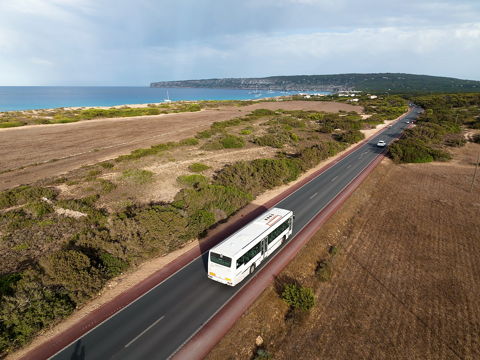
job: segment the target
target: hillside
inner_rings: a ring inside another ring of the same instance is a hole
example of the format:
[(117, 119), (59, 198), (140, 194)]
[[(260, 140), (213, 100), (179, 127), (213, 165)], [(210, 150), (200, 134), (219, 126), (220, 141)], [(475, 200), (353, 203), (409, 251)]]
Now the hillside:
[(359, 90), (363, 91), (401, 93), (420, 92), (475, 92), (480, 90), (480, 81), (464, 80), (453, 78), (422, 75), (395, 73), (353, 74), (316, 75), (275, 76), (260, 78), (231, 78), (173, 81), (155, 82), (151, 83), (150, 87), (178, 87), (201, 88), (226, 88), (249, 89), (280, 90), (319, 91)]

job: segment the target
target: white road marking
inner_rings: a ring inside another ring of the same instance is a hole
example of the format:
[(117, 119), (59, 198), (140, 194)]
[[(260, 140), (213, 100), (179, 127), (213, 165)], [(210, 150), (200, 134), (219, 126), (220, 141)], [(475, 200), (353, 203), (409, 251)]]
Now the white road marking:
[(338, 176), (336, 176), (330, 181), (332, 182), (336, 180)]
[(317, 194), (318, 196), (318, 191), (316, 194), (315, 192), (312, 196), (311, 195), (309, 199), (313, 199)]
[(133, 343), (139, 338), (143, 335), (154, 326), (164, 318), (165, 316), (163, 315), (143, 331), (137, 336), (128, 343), (125, 346), (126, 349), (128, 347)]
[(346, 167), (349, 168), (351, 167), (351, 164), (350, 164)]

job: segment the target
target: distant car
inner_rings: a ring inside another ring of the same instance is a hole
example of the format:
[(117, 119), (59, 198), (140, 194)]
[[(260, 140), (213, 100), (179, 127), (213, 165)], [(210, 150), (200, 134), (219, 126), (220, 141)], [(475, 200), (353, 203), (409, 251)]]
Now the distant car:
[(385, 147), (386, 145), (385, 141), (384, 140), (380, 140), (379, 142), (378, 140), (377, 146), (380, 147)]
[(410, 121), (405, 121), (406, 124), (410, 124)]

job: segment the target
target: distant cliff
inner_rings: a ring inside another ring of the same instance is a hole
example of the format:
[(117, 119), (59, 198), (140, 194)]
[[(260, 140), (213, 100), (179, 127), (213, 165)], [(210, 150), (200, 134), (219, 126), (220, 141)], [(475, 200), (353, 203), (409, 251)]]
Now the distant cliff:
[(464, 80), (454, 78), (395, 73), (374, 73), (372, 74), (351, 74), (317, 75), (276, 76), (260, 78), (231, 78), (171, 81), (155, 82), (151, 83), (150, 87), (177, 87), (200, 88), (224, 88), (245, 89), (311, 91), (326, 91), (357, 90), (377, 92), (394, 92), (398, 93), (407, 92), (480, 92), (480, 81)]

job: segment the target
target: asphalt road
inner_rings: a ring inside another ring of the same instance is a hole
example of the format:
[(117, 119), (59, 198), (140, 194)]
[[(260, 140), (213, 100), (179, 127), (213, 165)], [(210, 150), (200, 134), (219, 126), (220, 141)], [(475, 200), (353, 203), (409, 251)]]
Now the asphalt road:
[[(170, 356), (222, 307), (249, 279), (233, 288), (208, 279), (206, 273), (206, 258), (208, 253), (198, 258), (112, 317), (107, 320), (55, 355), (52, 359), (165, 359)], [(275, 206), (292, 210), (295, 214), (293, 235), (290, 241), (295, 241), (294, 236), (365, 168), (384, 150), (376, 146), (378, 140), (384, 140), (387, 144), (400, 135), (404, 128), (408, 126), (405, 122), (416, 118), (420, 110), (416, 108), (412, 113), (341, 160), (329, 169), (296, 191)], [(261, 271), (261, 266), (255, 271)]]

